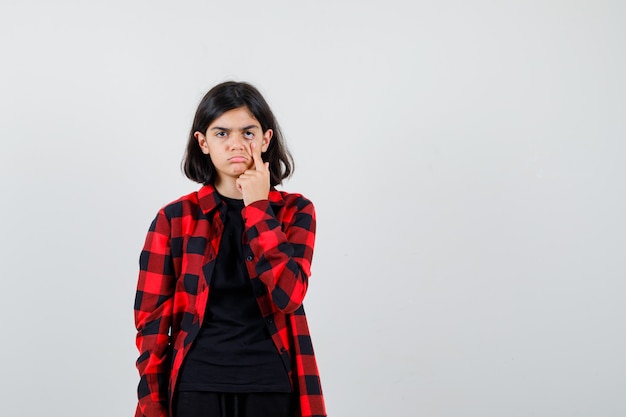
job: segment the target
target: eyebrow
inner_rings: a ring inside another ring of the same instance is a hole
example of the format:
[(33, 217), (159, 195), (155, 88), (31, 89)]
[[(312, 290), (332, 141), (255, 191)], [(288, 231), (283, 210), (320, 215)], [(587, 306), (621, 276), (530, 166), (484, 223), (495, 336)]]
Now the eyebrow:
[[(256, 125), (250, 125), (240, 128), (241, 131), (253, 129), (255, 128), (260, 129), (260, 126)], [(233, 130), (228, 128), (216, 126), (210, 129), (213, 130), (219, 130), (226, 131), (230, 131)]]

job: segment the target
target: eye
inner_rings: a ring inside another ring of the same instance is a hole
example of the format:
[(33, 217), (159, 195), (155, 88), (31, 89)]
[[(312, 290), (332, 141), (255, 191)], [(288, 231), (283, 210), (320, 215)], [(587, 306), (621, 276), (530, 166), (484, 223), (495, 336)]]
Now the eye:
[(222, 138), (226, 137), (226, 132), (222, 131), (218, 131), (216, 134), (217, 137)]
[(244, 133), (244, 137), (247, 139), (251, 139), (250, 140), (254, 139), (254, 133), (249, 131)]

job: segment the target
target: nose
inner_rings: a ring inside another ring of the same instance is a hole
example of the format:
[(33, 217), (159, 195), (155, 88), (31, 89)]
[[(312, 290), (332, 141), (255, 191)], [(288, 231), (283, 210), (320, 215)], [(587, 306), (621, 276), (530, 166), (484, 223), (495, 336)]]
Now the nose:
[(245, 145), (246, 141), (242, 134), (233, 134), (230, 139), (230, 147), (232, 150), (239, 149), (246, 149)]

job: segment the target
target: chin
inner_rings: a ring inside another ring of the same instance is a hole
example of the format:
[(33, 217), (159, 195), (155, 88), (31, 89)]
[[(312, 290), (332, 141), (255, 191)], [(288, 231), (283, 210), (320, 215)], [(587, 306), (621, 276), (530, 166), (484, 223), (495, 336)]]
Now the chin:
[(234, 176), (238, 176), (244, 173), (249, 168), (245, 167), (235, 167), (232, 171)]

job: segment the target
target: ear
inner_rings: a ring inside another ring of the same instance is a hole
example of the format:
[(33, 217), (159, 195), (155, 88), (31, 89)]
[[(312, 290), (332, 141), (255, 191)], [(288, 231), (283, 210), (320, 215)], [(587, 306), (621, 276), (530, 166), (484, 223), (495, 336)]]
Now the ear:
[(269, 144), (273, 136), (273, 130), (271, 129), (267, 129), (264, 134), (263, 136), (262, 143), (261, 151), (264, 152), (268, 149)]
[(199, 146), (204, 154), (209, 154), (209, 149), (206, 138), (204, 134), (198, 131), (194, 132), (194, 136), (198, 142)]

